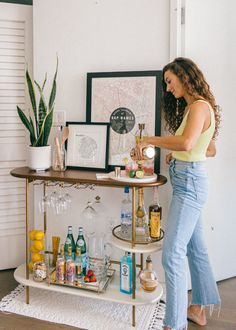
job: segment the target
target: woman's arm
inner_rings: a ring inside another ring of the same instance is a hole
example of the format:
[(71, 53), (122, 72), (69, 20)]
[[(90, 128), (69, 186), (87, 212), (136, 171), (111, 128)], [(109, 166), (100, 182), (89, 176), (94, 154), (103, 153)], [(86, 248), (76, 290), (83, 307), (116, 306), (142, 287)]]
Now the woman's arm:
[(206, 153), (206, 157), (214, 157), (216, 154), (216, 149), (215, 140), (211, 140), (207, 149)]
[(152, 144), (157, 147), (162, 148), (168, 149), (174, 151), (188, 151), (192, 149), (196, 143), (197, 140), (204, 129), (204, 128), (209, 126), (208, 122), (210, 119), (210, 114), (207, 105), (201, 103), (201, 104), (197, 102), (191, 106), (188, 116), (185, 129), (182, 135), (170, 136), (161, 136), (163, 137), (156, 136), (148, 137), (144, 138), (144, 144)]

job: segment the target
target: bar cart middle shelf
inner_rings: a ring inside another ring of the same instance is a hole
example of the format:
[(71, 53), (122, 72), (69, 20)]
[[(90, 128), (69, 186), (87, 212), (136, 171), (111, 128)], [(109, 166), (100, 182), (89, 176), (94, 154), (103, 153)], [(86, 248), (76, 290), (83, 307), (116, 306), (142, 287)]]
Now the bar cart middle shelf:
[[(45, 282), (34, 282), (27, 266), (29, 258), (28, 252), (29, 246), (29, 241), (28, 232), (29, 228), (28, 221), (28, 206), (29, 184), (35, 181), (40, 181), (44, 186), (44, 195), (46, 192), (47, 184), (51, 182), (68, 183), (73, 186), (82, 185), (93, 185), (106, 187), (121, 188), (129, 185), (132, 191), (132, 206), (133, 214), (135, 214), (135, 197), (136, 189), (152, 187), (164, 185), (167, 181), (166, 177), (158, 174), (156, 181), (151, 183), (139, 182), (129, 182), (115, 181), (108, 178), (104, 179), (96, 179), (96, 173), (89, 171), (66, 170), (65, 172), (57, 172), (50, 170), (43, 172), (36, 172), (31, 170), (27, 167), (14, 168), (11, 172), (12, 176), (25, 179), (26, 183), (26, 263), (19, 266), (15, 271), (14, 275), (16, 280), (20, 283), (26, 286), (26, 303), (29, 303), (29, 287), (33, 287), (56, 292), (60, 292), (80, 296), (132, 305), (132, 325), (135, 326), (135, 307), (138, 305), (154, 303), (160, 300), (163, 293), (162, 286), (159, 284), (154, 292), (148, 293), (144, 292), (136, 281), (133, 281), (132, 295), (123, 294), (119, 290), (119, 273), (117, 272), (104, 293), (96, 293), (91, 291), (81, 290), (77, 288), (51, 285)], [(160, 250), (162, 246), (160, 242), (153, 242), (149, 244), (136, 244), (134, 233), (131, 242), (123, 241), (113, 236), (111, 243), (116, 247), (122, 250), (127, 251), (132, 253), (132, 262), (133, 266), (132, 273), (135, 274), (135, 267), (143, 268), (143, 253), (152, 253)], [(136, 257), (136, 253), (140, 254), (140, 264), (137, 266)], [(44, 230), (46, 235), (46, 211), (44, 214)], [(133, 217), (133, 233), (135, 226), (135, 217)]]

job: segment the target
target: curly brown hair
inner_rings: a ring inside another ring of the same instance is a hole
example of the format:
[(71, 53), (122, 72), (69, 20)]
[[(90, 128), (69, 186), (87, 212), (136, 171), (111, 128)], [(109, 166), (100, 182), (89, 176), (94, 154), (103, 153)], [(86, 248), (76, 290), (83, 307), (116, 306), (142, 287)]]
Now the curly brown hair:
[(164, 117), (166, 121), (168, 130), (172, 133), (174, 133), (182, 122), (184, 111), (187, 104), (184, 98), (176, 99), (171, 92), (167, 92), (166, 83), (164, 77), (165, 72), (168, 70), (177, 76), (182, 84), (187, 93), (197, 99), (203, 99), (209, 102), (214, 110), (216, 127), (213, 138), (215, 139), (218, 134), (219, 130), (220, 118), (220, 107), (218, 106), (208, 84), (205, 79), (203, 74), (196, 64), (190, 59), (181, 57), (178, 57), (172, 62), (168, 64), (163, 68), (162, 77), (162, 86), (163, 90), (162, 97), (162, 109), (164, 113)]

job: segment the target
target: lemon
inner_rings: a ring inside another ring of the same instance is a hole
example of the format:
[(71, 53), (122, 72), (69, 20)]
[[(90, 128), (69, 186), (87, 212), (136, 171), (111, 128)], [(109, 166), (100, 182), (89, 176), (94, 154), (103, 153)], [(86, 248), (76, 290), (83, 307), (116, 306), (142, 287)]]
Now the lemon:
[(32, 262), (34, 263), (38, 261), (42, 261), (43, 259), (43, 255), (42, 255), (38, 253), (32, 253)]
[(136, 171), (136, 176), (137, 178), (142, 179), (144, 176), (144, 171), (143, 170), (140, 170)]
[[(36, 249), (36, 253), (38, 251), (42, 251), (44, 248), (44, 243), (41, 239), (41, 241), (39, 240), (35, 240), (33, 244), (33, 247)], [(34, 252), (35, 252), (35, 251), (31, 251)]]
[(34, 239), (37, 240), (41, 241), (44, 237), (44, 232), (39, 230), (37, 231), (36, 232), (34, 236)]
[(34, 240), (35, 238), (35, 233), (38, 231), (34, 230), (32, 230), (29, 232), (29, 236), (30, 240)]
[(33, 253), (37, 253), (38, 251), (35, 247), (34, 245), (31, 245), (29, 250)]

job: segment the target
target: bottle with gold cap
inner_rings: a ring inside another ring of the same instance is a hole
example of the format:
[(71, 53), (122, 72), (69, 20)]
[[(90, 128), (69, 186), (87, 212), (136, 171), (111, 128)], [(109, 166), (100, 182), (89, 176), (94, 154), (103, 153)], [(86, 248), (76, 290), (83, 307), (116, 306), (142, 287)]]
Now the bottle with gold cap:
[(156, 273), (153, 269), (153, 266), (151, 256), (149, 255), (146, 260), (146, 268), (140, 272), (139, 276), (140, 282), (142, 289), (146, 292), (151, 292), (155, 290), (157, 286), (158, 282)]

